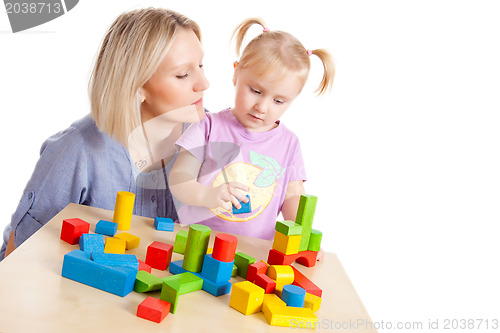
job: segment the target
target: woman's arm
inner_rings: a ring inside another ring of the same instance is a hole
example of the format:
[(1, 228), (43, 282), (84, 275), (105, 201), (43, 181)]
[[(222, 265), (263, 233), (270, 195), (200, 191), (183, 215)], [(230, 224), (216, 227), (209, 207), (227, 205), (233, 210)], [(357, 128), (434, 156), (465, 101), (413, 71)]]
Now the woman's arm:
[(300, 196), (305, 193), (304, 185), (302, 180), (297, 181), (288, 181), (287, 188), (284, 201), (282, 207), (281, 212), (283, 216), (284, 220), (295, 221), (298, 207), (299, 206)]
[(241, 191), (247, 191), (250, 189), (243, 184), (236, 182), (226, 183), (214, 188), (200, 184), (197, 179), (202, 163), (193, 155), (185, 149), (181, 149), (175, 162), (169, 177), (169, 184), (172, 194), (179, 200), (185, 204), (193, 206), (202, 206), (210, 208), (214, 208), (221, 207), (227, 210), (231, 210), (233, 203), (237, 208), (241, 207), (239, 200), (245, 202), (249, 201)]

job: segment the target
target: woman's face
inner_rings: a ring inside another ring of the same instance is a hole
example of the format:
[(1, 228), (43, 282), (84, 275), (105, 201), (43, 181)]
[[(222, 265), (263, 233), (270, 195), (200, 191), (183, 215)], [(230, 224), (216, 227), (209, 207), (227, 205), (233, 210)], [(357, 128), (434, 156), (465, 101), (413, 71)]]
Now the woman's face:
[(158, 116), (177, 109), (192, 105), (195, 107), (198, 114), (203, 114), (203, 92), (210, 86), (204, 74), (202, 62), (204, 56), (200, 41), (192, 30), (181, 30), (173, 40), (170, 48), (156, 71), (143, 87), (140, 92), (144, 99), (141, 105), (141, 113), (142, 121), (144, 122)]

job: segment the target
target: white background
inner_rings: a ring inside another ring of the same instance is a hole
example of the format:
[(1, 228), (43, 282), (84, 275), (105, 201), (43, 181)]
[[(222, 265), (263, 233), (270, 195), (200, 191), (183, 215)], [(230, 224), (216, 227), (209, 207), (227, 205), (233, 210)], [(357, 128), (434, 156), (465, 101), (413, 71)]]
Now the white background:
[(1, 194), (0, 229), (8, 223), (37, 160), (41, 142), (89, 112), (87, 84), (94, 57), (107, 28), (122, 11), (149, 6), (161, 6), (176, 10), (197, 21), (202, 28), (206, 74), (211, 84), (205, 98), (205, 107), (214, 112), (233, 105), (232, 69), (235, 53), (229, 46), (230, 33), (242, 19), (252, 16), (264, 17), (271, 29), (285, 30), (297, 36), (307, 48), (326, 48), (334, 55), (337, 67), (334, 88), (328, 97), (315, 98), (313, 92), (322, 73), (319, 61), (313, 57), (313, 66), (309, 82), (295, 103), (282, 119), (300, 137), (309, 177), (305, 190), (319, 197), (314, 227), (324, 232), (323, 248), (338, 255), (374, 322), (422, 321), (426, 329), (429, 319), (500, 319), (499, 257), (500, 147), (500, 9), (497, 1), (216, 1), (110, 1), (82, 0), (75, 8), (60, 18), (25, 32), (12, 34), (5, 11), (0, 12), (0, 108), (3, 116), (1, 136)]

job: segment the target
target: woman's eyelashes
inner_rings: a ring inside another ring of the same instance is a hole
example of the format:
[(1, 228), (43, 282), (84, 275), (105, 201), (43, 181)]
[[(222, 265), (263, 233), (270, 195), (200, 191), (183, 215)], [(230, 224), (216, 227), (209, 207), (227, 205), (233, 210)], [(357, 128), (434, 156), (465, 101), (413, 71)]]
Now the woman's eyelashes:
[[(189, 73), (184, 74), (176, 75), (176, 78), (181, 79), (187, 78), (189, 75)], [(202, 64), (200, 64), (199, 67), (202, 71), (204, 69), (204, 65)]]

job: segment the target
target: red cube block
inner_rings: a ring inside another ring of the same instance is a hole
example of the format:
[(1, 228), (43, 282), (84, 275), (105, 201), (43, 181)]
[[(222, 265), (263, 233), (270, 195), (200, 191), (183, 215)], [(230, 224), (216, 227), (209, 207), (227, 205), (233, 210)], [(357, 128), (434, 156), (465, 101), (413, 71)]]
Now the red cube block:
[(234, 260), (237, 244), (238, 239), (232, 235), (222, 233), (216, 235), (214, 242), (214, 246), (212, 256), (214, 259), (225, 262), (230, 262)]
[(90, 228), (90, 224), (78, 218), (73, 218), (71, 219), (67, 219), (63, 220), (60, 239), (63, 240), (72, 245), (78, 244), (80, 238), (83, 233), (89, 233)]
[(257, 274), (254, 281), (255, 285), (256, 285), (264, 289), (266, 294), (269, 294), (274, 292), (276, 287), (276, 282), (270, 278), (270, 277), (265, 274)]
[(146, 319), (158, 323), (159, 323), (169, 314), (171, 304), (169, 302), (149, 296), (138, 306), (137, 312), (137, 316), (141, 318)]
[(147, 249), (146, 258), (145, 263), (153, 268), (161, 270), (166, 270), (170, 264), (173, 250), (173, 246), (169, 244), (157, 241), (155, 241), (149, 245)]

